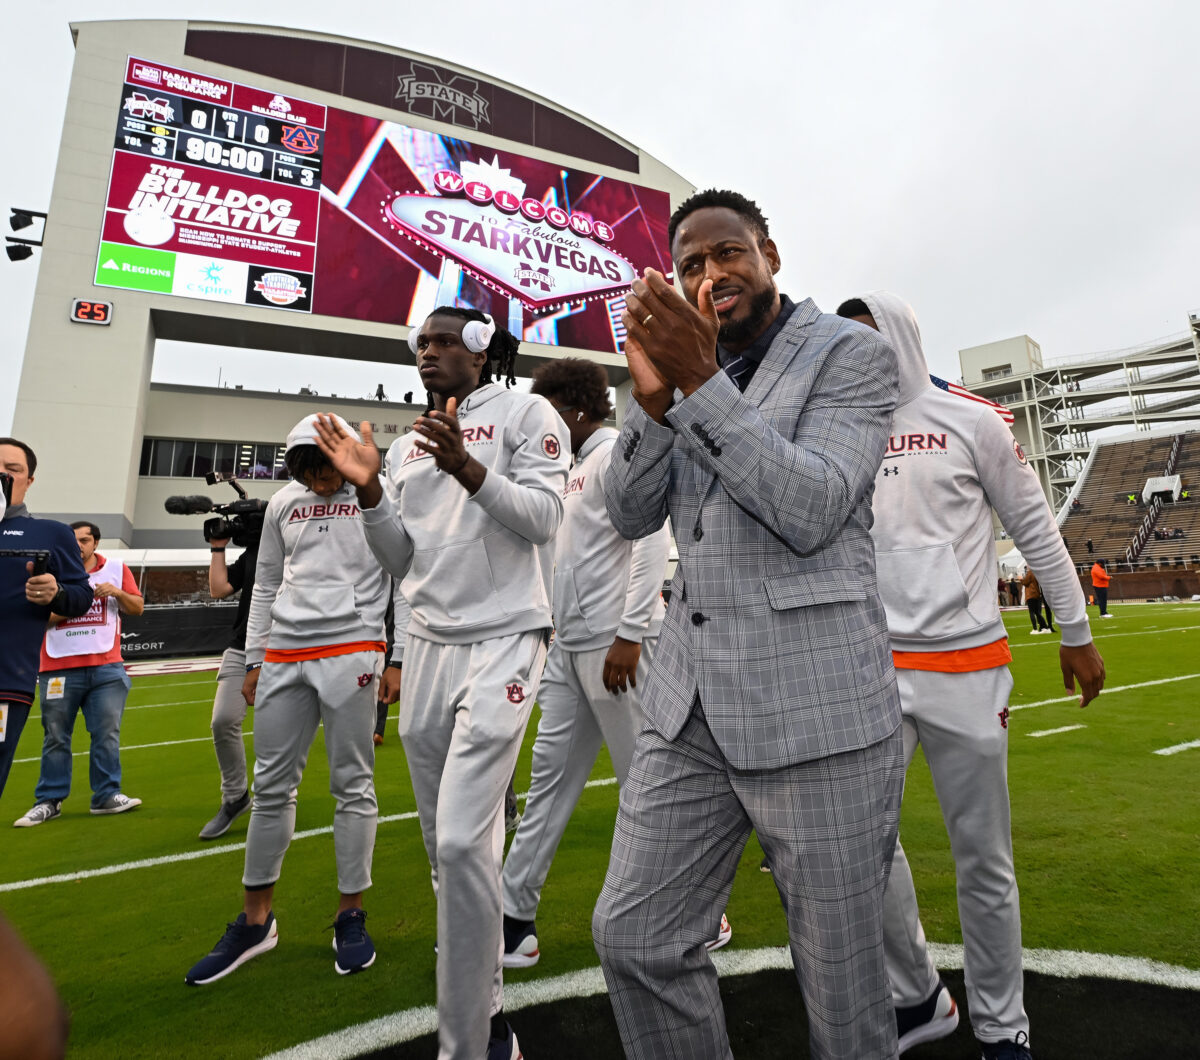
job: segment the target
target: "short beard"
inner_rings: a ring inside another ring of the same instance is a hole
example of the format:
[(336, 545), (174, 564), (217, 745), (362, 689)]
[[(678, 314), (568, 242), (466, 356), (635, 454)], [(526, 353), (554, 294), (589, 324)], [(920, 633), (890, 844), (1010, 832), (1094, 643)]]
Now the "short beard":
[(727, 349), (736, 346), (746, 346), (761, 334), (767, 326), (767, 319), (777, 297), (775, 289), (771, 287), (758, 294), (750, 304), (748, 314), (744, 319), (721, 324), (718, 333), (718, 342)]

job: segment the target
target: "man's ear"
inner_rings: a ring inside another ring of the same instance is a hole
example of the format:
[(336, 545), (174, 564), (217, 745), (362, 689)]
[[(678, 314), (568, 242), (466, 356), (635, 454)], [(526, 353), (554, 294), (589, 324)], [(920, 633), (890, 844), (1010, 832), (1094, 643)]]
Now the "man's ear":
[(762, 245), (762, 249), (770, 264), (772, 275), (776, 274), (780, 271), (781, 265), (780, 257), (777, 246), (772, 239), (767, 238)]

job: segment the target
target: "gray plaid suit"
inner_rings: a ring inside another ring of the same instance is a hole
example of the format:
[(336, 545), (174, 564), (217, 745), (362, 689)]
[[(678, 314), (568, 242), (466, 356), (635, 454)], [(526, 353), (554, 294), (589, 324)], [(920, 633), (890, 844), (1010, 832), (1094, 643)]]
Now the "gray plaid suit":
[(897, 394), (896, 356), (881, 336), (803, 302), (795, 307), (743, 395), (722, 371), (686, 399), (678, 391), (666, 426), (653, 422), (632, 400), (606, 481), (606, 501), (613, 522), (626, 538), (645, 536), (671, 517), (680, 556), (671, 599), (643, 696), (646, 718), (620, 805), (609, 870), (592, 925), (627, 1055), (648, 1060), (722, 1058), (730, 1055), (714, 968), (703, 945), (714, 933), (752, 827), (768, 853), (788, 918), (792, 952), (809, 1015), (812, 1056), (865, 1058), (896, 1056), (895, 1026), (882, 952), (882, 898), (896, 833), (903, 772), (899, 704), (882, 606), (876, 592), (870, 499)]

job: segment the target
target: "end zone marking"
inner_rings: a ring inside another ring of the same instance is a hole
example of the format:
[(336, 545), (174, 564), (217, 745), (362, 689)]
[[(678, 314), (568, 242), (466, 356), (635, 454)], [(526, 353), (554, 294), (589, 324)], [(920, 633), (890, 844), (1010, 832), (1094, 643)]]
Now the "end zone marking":
[(1032, 738), (1038, 738), (1077, 730), (1086, 728), (1087, 726), (1083, 724), (1077, 724), (1075, 725), (1065, 726), (1056, 728), (1031, 732), (1025, 735)]
[[(269, 1055), (265, 1060), (347, 1060), (434, 1033), (438, 1027), (436, 1009), (427, 1004), (345, 1028)], [(1076, 951), (1029, 949), (1023, 951), (1024, 969), (1061, 978), (1091, 977), (1141, 982), (1155, 985), (1200, 991), (1200, 971), (1135, 957), (1116, 956)], [(606, 993), (606, 986), (599, 966), (539, 980), (505, 982), (503, 1007), (509, 1012), (549, 1002)], [(711, 956), (721, 976), (743, 975), (768, 970), (791, 970), (793, 961), (787, 947), (771, 947), (751, 950), (724, 950)], [(930, 954), (938, 968), (963, 968), (962, 945), (929, 943)]]
[(1151, 753), (1158, 755), (1167, 756), (1176, 754), (1187, 750), (1200, 748), (1200, 739), (1191, 741), (1156, 750)]

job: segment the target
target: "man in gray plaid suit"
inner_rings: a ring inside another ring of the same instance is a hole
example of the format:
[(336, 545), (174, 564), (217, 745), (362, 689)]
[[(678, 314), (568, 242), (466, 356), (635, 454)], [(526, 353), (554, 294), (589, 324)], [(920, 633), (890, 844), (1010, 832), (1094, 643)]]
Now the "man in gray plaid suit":
[(792, 955), (808, 1011), (812, 1057), (896, 1057), (896, 1027), (883, 960), (882, 899), (896, 835), (902, 784), (901, 716), (884, 615), (876, 589), (870, 501), (898, 392), (896, 357), (886, 341), (804, 302), (794, 304), (774, 285), (780, 257), (758, 206), (734, 192), (709, 191), (686, 200), (670, 219), (669, 238), (683, 298), (653, 269), (635, 283), (624, 316), (633, 395), (606, 481), (607, 509), (625, 537), (644, 537), (671, 516), (680, 562), (643, 702), (647, 718), (621, 798), (609, 868), (592, 928), (627, 1056), (652, 1060), (731, 1057), (715, 971), (704, 944), (725, 906), (745, 843), (754, 828), (768, 856), (787, 916)]

